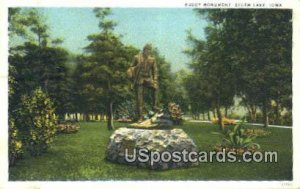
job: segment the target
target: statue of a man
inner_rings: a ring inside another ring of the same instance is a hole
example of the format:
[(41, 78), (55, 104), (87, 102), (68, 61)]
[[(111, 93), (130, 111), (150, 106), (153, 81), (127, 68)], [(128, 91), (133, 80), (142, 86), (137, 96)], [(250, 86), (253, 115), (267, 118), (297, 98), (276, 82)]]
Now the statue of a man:
[(152, 107), (155, 112), (157, 109), (157, 98), (158, 82), (157, 84), (158, 78), (157, 67), (155, 59), (152, 55), (152, 48), (150, 44), (146, 44), (143, 49), (143, 52), (138, 54), (134, 56), (133, 64), (132, 65), (128, 70), (128, 75), (132, 78), (133, 82), (133, 85), (136, 91), (137, 108), (137, 112), (139, 121), (142, 121), (144, 117), (143, 113), (144, 107), (144, 88), (146, 87), (150, 89), (151, 89), (152, 97)]

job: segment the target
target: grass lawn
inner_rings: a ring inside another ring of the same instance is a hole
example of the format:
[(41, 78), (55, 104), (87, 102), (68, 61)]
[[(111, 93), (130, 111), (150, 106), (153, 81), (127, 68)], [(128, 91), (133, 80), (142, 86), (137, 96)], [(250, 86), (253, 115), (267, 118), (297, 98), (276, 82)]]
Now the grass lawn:
[[(9, 180), (13, 181), (18, 180), (292, 180), (292, 129), (272, 128), (267, 129), (272, 132), (270, 136), (256, 139), (264, 151), (278, 151), (278, 163), (256, 163), (252, 162), (248, 163), (243, 162), (229, 163), (201, 163), (197, 166), (188, 168), (180, 168), (162, 171), (150, 170), (131, 166), (112, 163), (105, 160), (105, 152), (107, 143), (112, 132), (108, 131), (104, 122), (81, 122), (79, 132), (75, 134), (63, 135), (58, 135), (55, 139), (47, 153), (37, 157), (26, 156), (9, 169)], [(181, 128), (185, 130), (195, 142), (201, 151), (211, 151), (216, 143), (220, 142), (222, 137), (217, 135), (212, 134), (212, 132), (218, 131), (218, 127), (213, 125), (200, 123), (190, 123), (186, 122)], [(116, 129), (127, 124), (115, 123)]]

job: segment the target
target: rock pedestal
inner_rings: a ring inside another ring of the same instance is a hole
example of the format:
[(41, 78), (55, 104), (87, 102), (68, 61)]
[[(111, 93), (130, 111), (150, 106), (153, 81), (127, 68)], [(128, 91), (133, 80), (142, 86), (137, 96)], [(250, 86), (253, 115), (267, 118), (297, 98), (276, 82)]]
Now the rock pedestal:
[[(108, 160), (114, 162), (125, 164), (132, 165), (153, 169), (159, 169), (157, 170), (179, 167), (186, 167), (191, 166), (197, 164), (184, 160), (182, 152), (184, 151), (189, 152), (197, 152), (197, 148), (195, 144), (191, 138), (181, 129), (159, 130), (138, 129), (132, 128), (120, 128), (111, 135), (107, 149), (106, 155)], [(158, 156), (160, 157), (158, 162)]]

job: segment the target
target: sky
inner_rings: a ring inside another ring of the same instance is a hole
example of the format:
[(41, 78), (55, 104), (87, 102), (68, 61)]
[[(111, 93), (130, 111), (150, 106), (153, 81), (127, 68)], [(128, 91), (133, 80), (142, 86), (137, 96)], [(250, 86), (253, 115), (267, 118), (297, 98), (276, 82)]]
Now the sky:
[[(153, 47), (157, 48), (162, 56), (171, 64), (172, 71), (177, 71), (183, 68), (187, 68), (188, 58), (182, 51), (187, 48), (186, 38), (187, 34), (186, 31), (191, 29), (193, 34), (199, 38), (204, 39), (204, 30), (206, 23), (204, 19), (197, 16), (192, 9), (182, 8), (113, 8), (112, 11), (111, 19), (118, 23), (114, 31), (122, 36), (122, 42), (127, 45), (132, 45), (140, 49), (147, 43), (151, 43)], [(74, 53), (84, 53), (83, 49), (88, 43), (86, 37), (90, 34), (99, 32), (98, 24), (98, 20), (95, 16), (92, 8), (43, 8), (42, 11), (46, 17), (46, 21), (50, 29), (51, 36), (54, 38), (58, 37), (64, 39), (63, 47)]]

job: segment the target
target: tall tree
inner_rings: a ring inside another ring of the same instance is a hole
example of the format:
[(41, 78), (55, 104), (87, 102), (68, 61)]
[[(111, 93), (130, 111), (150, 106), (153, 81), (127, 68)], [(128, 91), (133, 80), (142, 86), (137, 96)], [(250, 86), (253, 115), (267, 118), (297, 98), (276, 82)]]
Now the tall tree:
[(191, 49), (185, 52), (192, 57), (193, 62), (191, 66), (195, 75), (193, 78), (197, 80), (197, 85), (198, 91), (197, 96), (202, 97), (199, 101), (207, 100), (207, 103), (202, 102), (199, 106), (203, 106), (202, 111), (203, 111), (204, 107), (208, 112), (210, 108), (215, 108), (217, 113), (220, 129), (224, 130), (224, 125), (222, 120), (223, 116), (221, 110), (222, 107), (228, 107), (232, 105), (235, 92), (234, 82), (234, 78), (231, 72), (228, 60), (226, 56), (226, 51), (224, 45), (224, 41), (221, 29), (217, 27), (207, 27), (206, 30), (207, 39), (203, 41), (197, 39), (188, 32), (188, 40), (190, 44)]
[[(52, 40), (48, 34), (48, 27), (45, 23), (45, 18), (39, 10), (30, 8), (30, 9), (9, 8), (9, 27), (10, 37), (9, 62), (10, 66), (14, 67), (16, 71), (12, 73), (17, 83), (13, 85), (15, 92), (10, 103), (10, 107), (15, 110), (20, 102), (21, 95), (30, 94), (35, 89), (40, 87), (54, 102), (56, 109), (56, 113), (62, 116), (67, 110), (69, 106), (69, 101), (70, 93), (69, 89), (71, 84), (69, 69), (66, 64), (68, 57), (68, 52), (59, 46), (56, 39)], [(51, 41), (54, 41), (55, 46), (51, 46)]]
[(200, 15), (205, 16), (213, 28), (220, 30), (221, 37), (218, 41), (221, 45), (220, 53), (224, 53), (224, 57), (231, 71), (235, 79), (235, 85), (236, 94), (240, 95), (248, 106), (252, 107), (254, 113), (255, 106), (261, 107), (264, 119), (264, 125), (268, 126), (268, 117), (271, 101), (276, 101), (277, 105), (283, 104), (280, 99), (291, 99), (291, 32), (292, 28), (291, 19), (291, 11), (287, 10), (243, 10), (224, 9), (220, 10), (196, 10)]
[(119, 36), (114, 33), (115, 22), (106, 18), (111, 14), (111, 10), (108, 8), (97, 8), (93, 10), (97, 18), (99, 18), (99, 24), (100, 32), (95, 34), (89, 35), (88, 40), (92, 42), (86, 47), (86, 51), (88, 54), (85, 58), (84, 68), (88, 71), (82, 74), (89, 83), (86, 84), (91, 90), (98, 91), (99, 97), (106, 107), (106, 113), (108, 117), (108, 121), (107, 126), (109, 130), (113, 130), (113, 107), (119, 103), (126, 96), (130, 89), (126, 73), (126, 71), (130, 63), (133, 56), (132, 52), (132, 48), (125, 46), (121, 41)]

